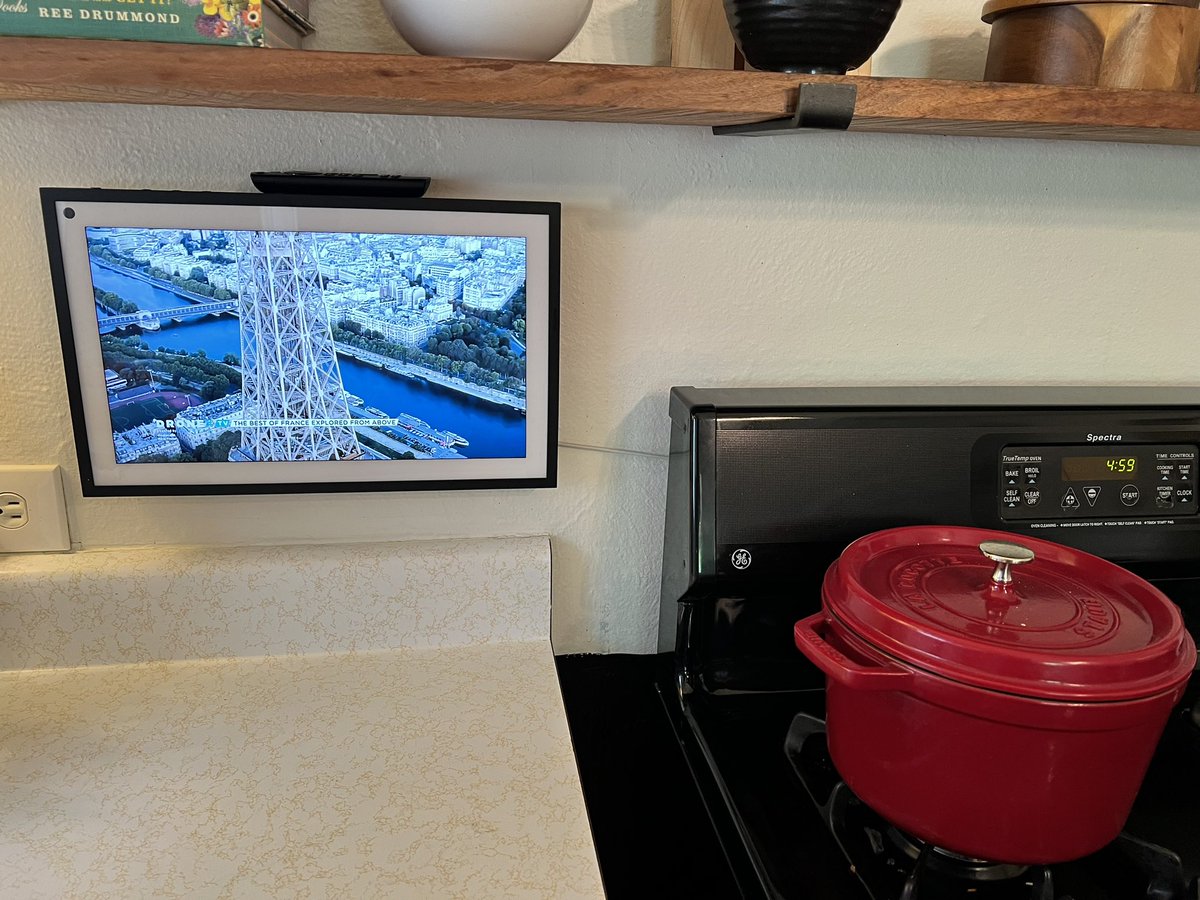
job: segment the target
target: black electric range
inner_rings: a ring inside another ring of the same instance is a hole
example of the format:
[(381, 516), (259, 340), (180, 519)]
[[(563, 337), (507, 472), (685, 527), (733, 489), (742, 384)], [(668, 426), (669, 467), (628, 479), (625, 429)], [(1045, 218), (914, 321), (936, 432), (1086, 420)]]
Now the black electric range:
[(966, 858), (924, 845), (879, 818), (842, 783), (825, 749), (823, 678), (792, 646), (792, 624), (820, 607), (820, 577), (848, 542), (871, 531), (907, 524), (961, 524), (1035, 535), (1113, 559), (1153, 581), (1180, 606), (1194, 635), (1200, 633), (1200, 510), (1196, 504), (1200, 433), (1200, 395), (1181, 389), (1058, 389), (673, 390), (659, 657), (562, 660), (560, 670), (609, 897), (658, 896), (782, 898), (804, 900), (1200, 900), (1200, 679), (1195, 677), (1163, 737), (1124, 833), (1111, 846), (1085, 859), (1032, 868)]

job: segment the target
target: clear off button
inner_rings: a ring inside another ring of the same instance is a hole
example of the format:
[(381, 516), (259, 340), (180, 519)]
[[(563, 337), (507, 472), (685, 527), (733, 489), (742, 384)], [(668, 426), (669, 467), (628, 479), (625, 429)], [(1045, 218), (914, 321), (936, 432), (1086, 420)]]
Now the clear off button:
[(1120, 499), (1123, 505), (1130, 507), (1134, 506), (1140, 501), (1140, 492), (1136, 485), (1125, 485), (1120, 492)]

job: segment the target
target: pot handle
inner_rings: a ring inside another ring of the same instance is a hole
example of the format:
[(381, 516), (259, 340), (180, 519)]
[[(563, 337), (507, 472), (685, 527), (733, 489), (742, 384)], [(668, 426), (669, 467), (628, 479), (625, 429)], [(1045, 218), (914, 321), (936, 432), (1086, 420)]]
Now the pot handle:
[(901, 667), (882, 662), (875, 665), (865, 665), (852, 659), (825, 640), (822, 634), (826, 621), (824, 613), (818, 613), (796, 623), (794, 627), (794, 636), (796, 647), (828, 677), (851, 689), (873, 691), (906, 690), (914, 680), (914, 673)]

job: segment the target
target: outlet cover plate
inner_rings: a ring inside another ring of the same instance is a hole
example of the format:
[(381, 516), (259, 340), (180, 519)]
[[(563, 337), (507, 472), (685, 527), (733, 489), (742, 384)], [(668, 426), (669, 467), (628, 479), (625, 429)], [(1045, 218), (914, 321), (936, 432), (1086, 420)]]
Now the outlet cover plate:
[(14, 494), (23, 499), (27, 521), (19, 527), (0, 527), (0, 553), (66, 551), (71, 549), (64, 490), (60, 468), (56, 465), (0, 466), (0, 494)]

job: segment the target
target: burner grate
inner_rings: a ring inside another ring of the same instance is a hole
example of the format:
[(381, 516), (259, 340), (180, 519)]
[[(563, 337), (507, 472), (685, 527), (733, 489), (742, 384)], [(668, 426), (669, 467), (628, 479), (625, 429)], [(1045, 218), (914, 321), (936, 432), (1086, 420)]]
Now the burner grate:
[[(943, 855), (955, 856), (930, 845), (925, 845), (919, 852), (911, 872), (905, 882), (898, 900), (925, 900), (927, 894), (921, 888), (930, 873), (939, 872), (938, 858)], [(958, 878), (967, 884), (977, 881), (988, 883), (1018, 879), (1028, 871), (1028, 867), (1020, 866), (1016, 867), (976, 860), (977, 866), (966, 866), (959, 870), (961, 874), (950, 876)], [(1030, 880), (1024, 883), (1029, 889), (1028, 900), (1056, 900), (1054, 891), (1052, 874), (1049, 867), (1034, 869)], [(977, 896), (978, 888), (968, 888)], [(1011, 873), (1012, 868), (1020, 869), (1018, 873)]]

